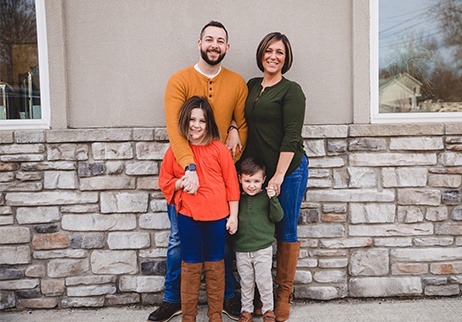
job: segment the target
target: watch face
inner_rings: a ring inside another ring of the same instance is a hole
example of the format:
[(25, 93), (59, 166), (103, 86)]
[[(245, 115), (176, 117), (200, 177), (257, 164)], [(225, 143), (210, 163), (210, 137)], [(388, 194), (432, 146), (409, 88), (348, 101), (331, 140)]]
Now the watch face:
[(196, 171), (196, 165), (194, 164), (189, 164), (186, 168), (187, 172), (188, 170), (191, 171)]

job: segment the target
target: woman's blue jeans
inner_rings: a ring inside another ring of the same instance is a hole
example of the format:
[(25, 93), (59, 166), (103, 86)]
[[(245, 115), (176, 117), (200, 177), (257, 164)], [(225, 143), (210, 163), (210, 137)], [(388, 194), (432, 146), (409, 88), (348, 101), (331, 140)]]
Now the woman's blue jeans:
[[(168, 215), (170, 222), (170, 229), (169, 242), (167, 251), (166, 268), (166, 276), (164, 284), (164, 301), (171, 303), (181, 303), (180, 292), (181, 257), (181, 249), (178, 225), (178, 219), (175, 205), (168, 205)], [(234, 254), (230, 242), (230, 238), (226, 239), (224, 252), (225, 258), (225, 300), (234, 297), (234, 290), (236, 282), (233, 272), (233, 266)]]
[(287, 242), (298, 242), (297, 229), (301, 206), (302, 201), (306, 191), (308, 179), (308, 160), (306, 156), (303, 156), (301, 163), (293, 172), (284, 178), (278, 198), (284, 211), (284, 217), (280, 222), (276, 224), (276, 236), (278, 241)]

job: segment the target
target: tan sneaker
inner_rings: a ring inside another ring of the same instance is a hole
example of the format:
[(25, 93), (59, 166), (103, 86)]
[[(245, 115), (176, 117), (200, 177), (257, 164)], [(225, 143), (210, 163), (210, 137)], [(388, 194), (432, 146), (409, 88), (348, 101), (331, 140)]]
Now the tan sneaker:
[(253, 321), (252, 316), (252, 314), (248, 312), (244, 311), (241, 314), (239, 319), (238, 322), (251, 322)]
[(273, 322), (277, 321), (275, 319), (276, 317), (273, 311), (269, 310), (265, 312), (263, 316), (263, 322)]

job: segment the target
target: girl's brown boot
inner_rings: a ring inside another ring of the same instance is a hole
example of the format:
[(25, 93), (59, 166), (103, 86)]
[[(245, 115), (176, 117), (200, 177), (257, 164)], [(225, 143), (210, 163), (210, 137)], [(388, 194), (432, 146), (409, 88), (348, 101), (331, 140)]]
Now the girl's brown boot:
[(225, 276), (224, 265), (224, 260), (214, 262), (204, 262), (204, 267), (206, 283), (206, 289), (208, 305), (208, 314), (209, 321), (214, 322), (222, 322), (222, 313), (224, 297)]
[(181, 264), (181, 297), (182, 319), (183, 322), (195, 322), (198, 311), (197, 309), (201, 279), (203, 263), (187, 263), (183, 261)]

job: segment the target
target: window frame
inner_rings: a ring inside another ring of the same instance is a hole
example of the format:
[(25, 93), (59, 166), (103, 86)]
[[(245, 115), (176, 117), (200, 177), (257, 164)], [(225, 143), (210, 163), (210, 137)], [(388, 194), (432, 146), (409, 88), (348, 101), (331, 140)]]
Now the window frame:
[(379, 110), (379, 31), (379, 0), (369, 0), (370, 16), (370, 72), (371, 78), (370, 83), (371, 115), (370, 119), (371, 123), (443, 123), (447, 122), (449, 123), (462, 122), (462, 112), (433, 112), (393, 113), (380, 113)]
[(45, 5), (45, 0), (35, 0), (36, 19), (37, 29), (37, 42), (39, 66), (40, 92), (41, 115), (41, 119), (20, 119), (0, 120), (0, 130), (38, 129), (49, 129), (51, 120), (49, 73), (48, 55), (47, 36), (46, 24)]

